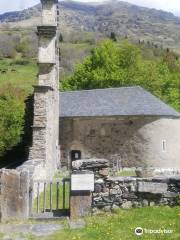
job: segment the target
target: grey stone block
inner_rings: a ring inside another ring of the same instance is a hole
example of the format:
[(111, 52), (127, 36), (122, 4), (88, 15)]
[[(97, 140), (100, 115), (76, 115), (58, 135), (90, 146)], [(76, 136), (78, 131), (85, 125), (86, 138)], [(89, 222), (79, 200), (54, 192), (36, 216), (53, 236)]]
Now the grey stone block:
[(73, 162), (72, 165), (73, 170), (92, 169), (96, 169), (94, 168), (98, 169), (107, 168), (109, 167), (109, 161), (106, 159), (86, 159), (84, 160), (78, 160)]
[(121, 206), (121, 208), (125, 209), (129, 209), (132, 208), (132, 202), (130, 201), (126, 201), (128, 202), (124, 202)]
[(138, 182), (138, 192), (142, 192), (146, 193), (149, 192), (147, 193), (161, 194), (167, 192), (168, 186), (166, 183), (162, 183), (148, 182)]
[(167, 192), (163, 194), (163, 197), (166, 198), (174, 198), (178, 196), (180, 194), (173, 192)]
[(149, 204), (148, 200), (145, 200), (145, 198), (142, 202), (142, 206), (146, 207), (146, 206), (150, 205)]

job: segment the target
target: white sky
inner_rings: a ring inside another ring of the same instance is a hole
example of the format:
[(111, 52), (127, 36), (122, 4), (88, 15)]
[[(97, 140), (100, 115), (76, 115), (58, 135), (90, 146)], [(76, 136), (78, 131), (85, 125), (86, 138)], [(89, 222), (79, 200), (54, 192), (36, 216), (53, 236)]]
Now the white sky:
[[(124, 0), (124, 1), (136, 4), (142, 6), (144, 6), (152, 8), (160, 9), (172, 12), (177, 15), (180, 16), (180, 0)], [(40, 2), (40, 0), (13, 0), (9, 1), (5, 0), (0, 0), (0, 13), (6, 12), (9, 11), (21, 10), (28, 7), (32, 6)], [(78, 1), (85, 2), (101, 2), (104, 0), (80, 0)]]

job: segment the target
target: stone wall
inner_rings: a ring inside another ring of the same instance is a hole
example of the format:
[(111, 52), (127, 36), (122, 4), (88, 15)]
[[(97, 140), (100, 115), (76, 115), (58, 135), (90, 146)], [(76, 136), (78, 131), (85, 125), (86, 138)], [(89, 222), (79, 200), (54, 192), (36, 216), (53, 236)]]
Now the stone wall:
[(96, 179), (95, 188), (95, 192), (93, 195), (93, 202), (92, 204), (93, 208), (93, 212), (95, 213), (100, 210), (108, 211), (119, 208), (126, 208), (139, 207), (159, 205), (167, 205), (172, 206), (179, 205), (178, 198), (180, 191), (180, 176), (176, 177), (174, 176), (172, 177), (159, 177), (147, 178), (123, 177), (109, 177), (105, 179), (100, 178)]
[(169, 168), (180, 169), (180, 163), (179, 159), (180, 153), (180, 119), (161, 119), (149, 117), (119, 118), (110, 118), (105, 118), (60, 119), (60, 135), (61, 155), (62, 165), (67, 165), (68, 160), (70, 163), (70, 150), (81, 150), (83, 159), (94, 158), (102, 158), (111, 159), (116, 158), (120, 160), (122, 167), (130, 167), (147, 166), (159, 168)]
[[(86, 173), (93, 172), (95, 176), (95, 184), (94, 191), (92, 197), (92, 213), (99, 213), (102, 211), (110, 211), (114, 209), (123, 208), (142, 207), (146, 206), (163, 205), (167, 205), (171, 206), (180, 205), (180, 174), (175, 175), (163, 176), (157, 176), (145, 178), (131, 177), (109, 177), (109, 162), (104, 159), (90, 159), (88, 160), (78, 160), (73, 162), (72, 166), (73, 172), (80, 171)], [(83, 175), (86, 177), (86, 174)]]
[(4, 169), (0, 170), (0, 221), (3, 222), (13, 220), (24, 220), (28, 219), (29, 215), (29, 177), (27, 172), (24, 172), (20, 173), (14, 170), (7, 170)]

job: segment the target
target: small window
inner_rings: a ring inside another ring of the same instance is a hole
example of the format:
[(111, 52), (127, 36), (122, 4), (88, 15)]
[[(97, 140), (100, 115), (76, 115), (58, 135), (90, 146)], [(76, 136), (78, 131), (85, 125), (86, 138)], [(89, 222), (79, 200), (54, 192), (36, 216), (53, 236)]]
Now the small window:
[(163, 140), (162, 143), (162, 151), (165, 152), (167, 151), (166, 140)]
[(79, 150), (72, 150), (71, 153), (71, 160), (74, 161), (81, 159), (81, 151)]

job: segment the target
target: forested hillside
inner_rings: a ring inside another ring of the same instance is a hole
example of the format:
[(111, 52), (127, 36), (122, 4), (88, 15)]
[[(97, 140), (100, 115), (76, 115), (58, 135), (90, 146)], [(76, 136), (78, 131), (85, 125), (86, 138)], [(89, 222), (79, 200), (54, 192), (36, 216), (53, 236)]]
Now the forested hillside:
[[(139, 40), (152, 41), (160, 46), (173, 48), (180, 52), (180, 19), (171, 13), (137, 6), (129, 3), (118, 1), (112, 1), (104, 2), (100, 4), (84, 3), (69, 1), (62, 1), (59, 3), (60, 13), (60, 30), (65, 34), (74, 31), (79, 35), (85, 32), (99, 32), (107, 36), (111, 32), (115, 32), (120, 37), (128, 36), (132, 40), (137, 41)], [(13, 27), (14, 28), (21, 27), (26, 28), (35, 27), (40, 21), (40, 5), (18, 12), (6, 13), (0, 16), (1, 28)]]

